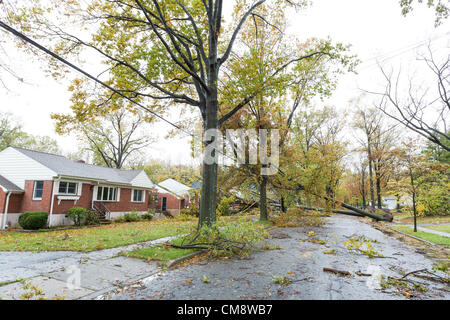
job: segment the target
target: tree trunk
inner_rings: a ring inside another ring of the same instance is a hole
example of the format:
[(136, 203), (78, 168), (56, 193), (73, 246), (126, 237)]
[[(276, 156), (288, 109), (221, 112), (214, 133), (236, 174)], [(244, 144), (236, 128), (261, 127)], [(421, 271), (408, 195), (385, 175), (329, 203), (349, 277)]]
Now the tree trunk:
[(365, 208), (366, 208), (366, 197), (365, 180), (365, 175), (363, 172), (361, 175), (361, 187), (362, 203), (362, 207)]
[(261, 178), (260, 189), (260, 221), (267, 221), (268, 219), (267, 206), (267, 176), (262, 174)]
[(368, 140), (368, 150), (367, 148), (368, 154), (368, 158), (369, 178), (370, 194), (371, 206), (375, 208), (374, 186), (373, 179), (372, 158), (371, 147), (371, 142), (369, 138)]
[(375, 171), (376, 180), (376, 184), (377, 202), (378, 207), (380, 210), (382, 206), (381, 191), (381, 178), (379, 172), (378, 174), (378, 170)]
[(416, 201), (415, 197), (416, 195), (413, 174), (411, 168), (409, 169), (410, 175), (410, 179), (412, 190), (413, 211), (414, 217), (414, 232), (417, 232), (417, 218)]
[(414, 191), (412, 195), (413, 199), (413, 205), (414, 221), (414, 232), (417, 232), (417, 217), (416, 204), (415, 197), (415, 193)]
[(281, 208), (281, 209), (283, 213), (286, 213), (287, 212), (287, 208), (285, 207), (285, 203), (284, 198), (282, 195), (280, 200)]
[[(208, 150), (208, 146), (215, 141), (209, 138), (209, 141), (205, 141), (205, 146), (202, 177), (202, 186), (199, 217), (199, 228), (205, 225), (211, 226), (216, 220), (216, 205), (217, 191), (218, 169), (218, 161), (214, 161), (211, 164), (205, 163), (205, 159), (212, 156), (213, 157), (217, 155), (218, 150), (214, 150), (211, 154), (207, 154), (212, 150)], [(208, 75), (208, 81), (209, 91), (206, 102), (204, 128), (205, 132), (211, 129), (215, 129), (218, 133), (218, 109), (217, 86), (218, 77), (215, 62), (209, 66)], [(214, 62), (217, 54), (212, 59)]]
[[(216, 204), (217, 190), (218, 168), (218, 164), (216, 160), (212, 164), (208, 164), (203, 161), (202, 182), (202, 187), (200, 204), (199, 223), (199, 228), (206, 224), (206, 225), (211, 226), (216, 220)], [(206, 130), (211, 129), (217, 129), (217, 109), (218, 103), (217, 100), (211, 102), (209, 110), (207, 110)], [(210, 151), (206, 147), (215, 141), (210, 140), (205, 142), (204, 159), (209, 156), (215, 156), (218, 150), (214, 150), (210, 155), (206, 154)]]

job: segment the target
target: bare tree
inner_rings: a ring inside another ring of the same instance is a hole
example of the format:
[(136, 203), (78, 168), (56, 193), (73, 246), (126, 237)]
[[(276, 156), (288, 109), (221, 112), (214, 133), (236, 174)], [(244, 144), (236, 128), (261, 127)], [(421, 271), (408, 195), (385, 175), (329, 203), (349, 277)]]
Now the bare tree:
[(369, 181), (369, 190), (371, 206), (375, 207), (374, 185), (373, 178), (373, 174), (374, 170), (373, 166), (374, 156), (374, 141), (380, 129), (381, 119), (380, 115), (377, 113), (375, 108), (367, 108), (359, 106), (355, 114), (353, 125), (353, 127), (361, 130), (365, 134), (364, 139), (358, 139), (360, 144), (362, 145), (365, 152), (367, 152), (368, 163)]
[(417, 88), (412, 79), (410, 79), (407, 85), (406, 96), (402, 98), (401, 80), (400, 82), (401, 71), (400, 70), (394, 78), (393, 71), (387, 72), (380, 66), (381, 71), (386, 81), (385, 92), (370, 92), (382, 96), (382, 100), (378, 108), (386, 115), (402, 124), (409, 129), (424, 137), (444, 150), (450, 151), (450, 141), (449, 126), (447, 122), (450, 116), (450, 53), (442, 62), (438, 62), (434, 56), (430, 46), (428, 46), (428, 56), (422, 56), (419, 60), (423, 61), (434, 74), (437, 87), (438, 97), (430, 98), (431, 85), (426, 85), (424, 89)]
[(106, 121), (101, 122), (97, 121), (93, 123), (88, 124), (81, 129), (83, 138), (86, 140), (88, 146), (86, 149), (92, 152), (94, 156), (94, 162), (100, 163), (115, 168), (121, 168), (126, 164), (128, 159), (134, 155), (140, 152), (151, 143), (150, 139), (145, 135), (139, 135), (138, 129), (143, 125), (145, 121), (139, 113), (135, 117), (130, 117), (128, 112), (123, 109), (121, 109), (106, 117)]

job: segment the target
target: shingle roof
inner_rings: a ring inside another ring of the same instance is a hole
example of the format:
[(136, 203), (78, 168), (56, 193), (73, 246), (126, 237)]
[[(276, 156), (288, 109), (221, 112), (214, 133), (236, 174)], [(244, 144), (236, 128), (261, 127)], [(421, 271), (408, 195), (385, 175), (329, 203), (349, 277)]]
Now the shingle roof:
[(169, 178), (160, 183), (159, 182), (159, 186), (163, 187), (163, 188), (168, 190), (179, 195), (184, 195), (189, 193), (190, 187), (183, 184), (173, 179)]
[(2, 187), (7, 190), (5, 191), (18, 192), (23, 192), (25, 191), (1, 175), (0, 176), (0, 187)]
[(143, 170), (125, 170), (94, 165), (73, 161), (63, 156), (30, 150), (17, 147), (13, 147), (13, 148), (38, 162), (52, 170), (58, 174), (61, 175), (99, 180), (104, 180), (115, 183), (123, 183), (128, 184)]

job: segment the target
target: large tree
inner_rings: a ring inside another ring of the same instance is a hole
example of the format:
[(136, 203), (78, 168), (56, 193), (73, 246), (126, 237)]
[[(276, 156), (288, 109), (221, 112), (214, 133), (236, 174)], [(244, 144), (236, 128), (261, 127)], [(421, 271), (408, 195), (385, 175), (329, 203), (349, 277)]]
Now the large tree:
[[(223, 77), (222, 68), (232, 54), (242, 28), (255, 11), (267, 2), (274, 2), (281, 6), (304, 6), (304, 1), (261, 0), (253, 2), (242, 0), (235, 2), (239, 16), (237, 22), (224, 25), (223, 12), (224, 0), (171, 0), (167, 1), (145, 0), (101, 1), (93, 0), (84, 5), (71, 1), (59, 1), (51, 0), (46, 2), (34, 1), (32, 9), (26, 5), (18, 5), (16, 12), (8, 12), (8, 21), (34, 37), (45, 41), (60, 40), (50, 49), (56, 54), (66, 57), (85, 49), (90, 49), (100, 56), (107, 68), (103, 74), (102, 83), (108, 87), (104, 92), (105, 99), (125, 98), (139, 104), (150, 112), (161, 109), (169, 104), (180, 104), (184, 106), (198, 108), (202, 121), (204, 130), (216, 129), (262, 91), (270, 90), (270, 83), (249, 92), (232, 106), (228, 106), (220, 112), (219, 98), (221, 81)], [(210, 224), (215, 221), (217, 182), (217, 163), (204, 163), (202, 175), (203, 181), (199, 225)], [(300, 56), (294, 57), (275, 71), (274, 76), (300, 59), (313, 59), (323, 51), (309, 53), (308, 57)], [(64, 29), (64, 22), (71, 23), (71, 28), (90, 25), (92, 29), (74, 34)], [(53, 62), (54, 70), (61, 74), (60, 66)], [(215, 141), (211, 137), (204, 145), (208, 146)], [(268, 20), (261, 16), (262, 20)], [(205, 152), (211, 149), (205, 148)]]

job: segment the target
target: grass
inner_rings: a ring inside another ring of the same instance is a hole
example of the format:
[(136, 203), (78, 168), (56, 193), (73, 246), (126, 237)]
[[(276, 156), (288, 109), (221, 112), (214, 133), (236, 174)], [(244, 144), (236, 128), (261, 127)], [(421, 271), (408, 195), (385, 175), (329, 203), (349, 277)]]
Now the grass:
[[(168, 261), (182, 257), (195, 252), (198, 250), (190, 249), (185, 249), (175, 248), (162, 244), (159, 245), (157, 245), (140, 249), (137, 249), (127, 252), (120, 253), (123, 255), (129, 257), (143, 259), (149, 261), (153, 260), (164, 261)], [(180, 244), (182, 239), (174, 239), (171, 243), (176, 244)]]
[(413, 228), (405, 226), (392, 226), (390, 227), (394, 229), (405, 233), (425, 240), (433, 243), (441, 245), (450, 246), (450, 238), (437, 235), (425, 232), (420, 231), (416, 232), (413, 231)]
[(21, 281), (19, 280), (11, 280), (13, 281), (8, 281), (0, 282), (0, 287), (10, 284), (11, 284)]
[(450, 233), (450, 225), (448, 224), (446, 225), (441, 225), (429, 226), (431, 225), (424, 226), (425, 228), (434, 230), (444, 232)]
[(187, 232), (196, 226), (196, 220), (186, 221), (181, 221), (174, 219), (160, 219), (152, 221), (144, 221), (107, 225), (99, 227), (38, 233), (17, 233), (9, 232), (0, 234), (0, 251), (29, 251), (33, 252), (48, 251), (75, 251), (86, 252), (128, 245), (152, 240)]
[[(427, 216), (425, 217), (417, 217), (417, 222), (420, 223), (439, 223), (450, 222), (450, 216)], [(414, 220), (413, 216), (411, 215), (404, 215), (398, 216), (394, 215), (394, 222), (397, 222), (403, 224), (412, 224)]]

